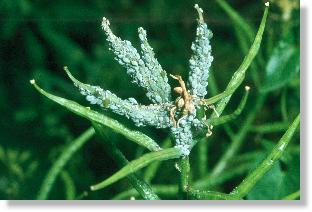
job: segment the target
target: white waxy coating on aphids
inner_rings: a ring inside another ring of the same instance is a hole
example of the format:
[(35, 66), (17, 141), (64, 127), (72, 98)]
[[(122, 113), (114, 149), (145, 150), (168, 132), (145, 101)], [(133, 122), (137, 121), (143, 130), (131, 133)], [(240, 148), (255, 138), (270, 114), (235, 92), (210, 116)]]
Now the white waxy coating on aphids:
[[(189, 155), (191, 150), (195, 143), (192, 132), (193, 129), (202, 129), (207, 126), (204, 125), (202, 120), (196, 117), (196, 111), (200, 106), (200, 101), (207, 93), (206, 88), (208, 84), (209, 69), (213, 60), (211, 53), (211, 48), (210, 41), (212, 34), (203, 18), (203, 11), (196, 3), (195, 8), (199, 14), (198, 25), (196, 31), (196, 38), (191, 47), (193, 54), (188, 62), (191, 69), (187, 84), (189, 91), (186, 88), (176, 87), (173, 90), (180, 95), (179, 99), (172, 101), (171, 96), (171, 89), (168, 83), (167, 73), (163, 70), (156, 58), (152, 48), (149, 44), (146, 37), (146, 32), (141, 26), (138, 30), (139, 39), (141, 44), (141, 56), (129, 41), (120, 38), (114, 35), (109, 26), (109, 19), (103, 18), (102, 27), (106, 35), (111, 50), (115, 55), (115, 59), (124, 67), (125, 67), (133, 82), (146, 89), (146, 96), (155, 104), (149, 105), (140, 105), (135, 98), (129, 98), (124, 100), (118, 97), (113, 93), (96, 86), (81, 83), (70, 74), (66, 67), (65, 70), (76, 86), (80, 89), (80, 93), (85, 96), (87, 101), (93, 105), (98, 105), (104, 109), (108, 109), (115, 113), (126, 117), (132, 120), (136, 126), (153, 126), (157, 128), (170, 128), (175, 141), (175, 147), (179, 149), (183, 155)], [(176, 126), (170, 115), (171, 110), (176, 107), (177, 109), (173, 114), (173, 119), (178, 121)], [(189, 92), (188, 99), (184, 95)], [(185, 114), (185, 105), (188, 105), (187, 109)]]
[(108, 42), (111, 50), (115, 54), (115, 58), (119, 63), (121, 65), (126, 68), (127, 72), (132, 78), (132, 82), (144, 88), (147, 92), (146, 96), (154, 103), (162, 103), (170, 101), (170, 88), (166, 74), (158, 62), (154, 57), (154, 53), (152, 49), (147, 42), (145, 29), (139, 28), (139, 37), (141, 42), (142, 54), (142, 59), (141, 57), (136, 49), (132, 45), (130, 41), (124, 40), (114, 35), (109, 26), (110, 24), (108, 20), (104, 16), (102, 23), (102, 27), (107, 37)]
[(202, 14), (203, 13), (202, 9), (195, 5), (195, 9), (198, 11), (199, 15), (198, 25), (196, 31), (196, 40), (192, 43), (191, 47), (193, 54), (189, 61), (189, 65), (191, 70), (188, 81), (188, 85), (190, 89), (192, 95), (195, 95), (200, 98), (204, 98), (207, 93), (206, 89), (208, 84), (209, 71), (213, 58), (211, 51), (210, 39), (212, 38), (212, 32), (207, 28), (207, 24), (203, 21)]

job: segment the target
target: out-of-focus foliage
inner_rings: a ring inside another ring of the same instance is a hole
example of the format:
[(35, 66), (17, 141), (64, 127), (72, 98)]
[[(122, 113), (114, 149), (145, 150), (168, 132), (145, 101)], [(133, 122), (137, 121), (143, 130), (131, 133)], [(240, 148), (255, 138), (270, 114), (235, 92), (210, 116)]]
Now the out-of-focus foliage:
[[(241, 62), (245, 54), (244, 46), (250, 46), (248, 39), (242, 39), (243, 34), (216, 1), (176, 1), (154, 0), (86, 1), (78, 0), (62, 1), (0, 0), (0, 7), (0, 103), (1, 115), (0, 164), (0, 199), (35, 199), (42, 182), (49, 169), (67, 145), (89, 127), (89, 123), (38, 95), (29, 84), (29, 79), (36, 78), (45, 89), (85, 104), (82, 98), (65, 76), (61, 68), (65, 65), (70, 67), (73, 74), (83, 81), (99, 85), (114, 92), (123, 98), (134, 97), (144, 103), (148, 102), (141, 89), (132, 85), (124, 70), (113, 59), (113, 55), (107, 48), (106, 38), (100, 26), (103, 15), (112, 21), (113, 30), (122, 37), (138, 45), (137, 28), (142, 25), (148, 32), (150, 42), (160, 63), (170, 73), (180, 74), (185, 78), (189, 71), (187, 61), (191, 53), (190, 46), (194, 36), (196, 21), (196, 14), (193, 10), (193, 4), (198, 2), (205, 12), (205, 19), (214, 35), (211, 42), (214, 59), (213, 69), (210, 73), (208, 97), (212, 96), (224, 89), (234, 71)], [(273, 0), (271, 5), (269, 18), (260, 51), (245, 81), (252, 88), (246, 108), (238, 119), (222, 127), (216, 127), (212, 136), (206, 141), (201, 141), (190, 156), (193, 181), (202, 188), (208, 187), (219, 191), (228, 192), (242, 180), (268, 153), (286, 130), (300, 109), (299, 51), (299, 0)], [(49, 196), (50, 199), (69, 199), (73, 198), (94, 199), (112, 199), (115, 195), (131, 188), (125, 179), (103, 190), (89, 193), (89, 186), (117, 172), (117, 166), (107, 152), (101, 140), (96, 137), (90, 140), (73, 157), (57, 180)], [(280, 199), (299, 190), (299, 137), (298, 132), (280, 161), (265, 176), (248, 195), (246, 199)], [(174, 162), (163, 162), (160, 166), (151, 182), (161, 198), (174, 198), (176, 191), (168, 184), (174, 184), (178, 181)], [(251, 26), (251, 30), (256, 29), (260, 20), (263, 6), (260, 1), (231, 0), (227, 1)], [(125, 142), (125, 138), (108, 130), (105, 136), (119, 147), (130, 161), (146, 151), (131, 142)], [(220, 173), (214, 170), (215, 165), (234, 141), (239, 141), (239, 147)], [(160, 143), (168, 137), (169, 131), (143, 128), (144, 132)], [(226, 110), (229, 113), (235, 109), (243, 93), (237, 92)], [(134, 129), (132, 124), (112, 114), (107, 114)], [(215, 178), (202, 181), (210, 173), (215, 173)], [(200, 166), (202, 159), (200, 155), (206, 156), (206, 165)]]

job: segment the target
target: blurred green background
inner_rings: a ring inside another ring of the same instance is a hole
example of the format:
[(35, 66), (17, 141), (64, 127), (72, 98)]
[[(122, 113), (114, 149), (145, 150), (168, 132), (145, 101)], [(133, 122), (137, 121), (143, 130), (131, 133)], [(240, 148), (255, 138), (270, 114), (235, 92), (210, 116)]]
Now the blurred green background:
[[(212, 96), (217, 90), (222, 91), (245, 55), (239, 37), (240, 31), (216, 1), (212, 0), (193, 1), (167, 0), (119, 0), (112, 1), (98, 0), (88, 1), (78, 0), (56, 1), (39, 0), (0, 0), (0, 107), (1, 111), (0, 158), (0, 199), (35, 199), (45, 175), (65, 146), (90, 126), (89, 122), (69, 112), (41, 95), (30, 86), (29, 80), (35, 78), (41, 87), (52, 93), (88, 105), (84, 99), (66, 76), (62, 68), (66, 65), (77, 78), (84, 82), (90, 83), (112, 91), (122, 98), (134, 97), (142, 103), (148, 103), (142, 90), (131, 84), (129, 77), (113, 58), (113, 54), (110, 52), (100, 25), (103, 16), (108, 17), (115, 34), (130, 41), (138, 47), (137, 28), (142, 25), (147, 31), (149, 40), (156, 53), (157, 58), (167, 72), (187, 76), (191, 42), (195, 38), (196, 14), (193, 6), (196, 2), (203, 8), (205, 19), (213, 33), (212, 45), (214, 60), (209, 85), (208, 96)], [(259, 162), (278, 140), (299, 111), (300, 105), (300, 79), (297, 66), (299, 55), (299, 1), (283, 0), (274, 0), (272, 4), (260, 52), (254, 70), (248, 72), (244, 85), (249, 84), (252, 89), (246, 108), (238, 119), (225, 126), (215, 127), (213, 135), (207, 140), (208, 158), (207, 170), (211, 169), (231, 142), (231, 133), (236, 135), (249, 119), (248, 130), (242, 138), (243, 142), (239, 151), (227, 168), (248, 163), (251, 167), (212, 189), (228, 192)], [(73, 182), (76, 196), (88, 190), (89, 186), (109, 176), (118, 169), (103, 147), (102, 141), (94, 137), (74, 156), (54, 186), (48, 198), (55, 199), (66, 199), (64, 183), (67, 177)], [(297, 133), (292, 142), (286, 155), (266, 176), (247, 197), (247, 199), (278, 199), (299, 189), (299, 133)], [(229, 0), (228, 3), (256, 30), (260, 21), (264, 6), (261, 0)], [(109, 132), (109, 138), (117, 144), (129, 160), (136, 158), (145, 151), (119, 135)], [(177, 184), (174, 162), (163, 162), (152, 184)], [(118, 193), (128, 189), (129, 185), (125, 179), (104, 190), (89, 193), (84, 199), (110, 199)], [(168, 135), (167, 130), (141, 129), (161, 143)], [(243, 93), (242, 85), (235, 94), (225, 112), (230, 113), (235, 110)], [(196, 166), (196, 149), (191, 153), (193, 180), (199, 179), (199, 171)], [(258, 156), (235, 164), (235, 158), (249, 152), (258, 152)], [(265, 96), (260, 108), (252, 118), (251, 114), (260, 94)], [(274, 69), (267, 68), (269, 60), (284, 64)], [(134, 125), (117, 116), (109, 114), (134, 129)], [(280, 124), (272, 127), (269, 123)]]

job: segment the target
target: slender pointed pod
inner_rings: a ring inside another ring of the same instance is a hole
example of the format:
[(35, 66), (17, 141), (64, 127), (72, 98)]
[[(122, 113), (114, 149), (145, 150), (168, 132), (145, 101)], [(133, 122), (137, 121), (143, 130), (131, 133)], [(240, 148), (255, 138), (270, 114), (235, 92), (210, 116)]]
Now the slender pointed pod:
[(86, 100), (92, 104), (96, 104), (105, 109), (108, 109), (115, 113), (126, 117), (132, 120), (136, 126), (154, 126), (157, 128), (166, 128), (171, 125), (169, 115), (169, 104), (151, 105), (146, 106), (138, 104), (134, 98), (130, 98), (123, 100), (108, 90), (104, 90), (98, 86), (93, 86), (86, 84), (82, 83), (72, 76), (67, 67), (63, 67), (69, 77), (79, 89), (82, 95), (86, 96)]
[(108, 186), (125, 177), (130, 174), (135, 172), (143, 168), (153, 162), (167, 160), (177, 158), (181, 156), (181, 151), (177, 148), (171, 148), (167, 149), (161, 150), (157, 152), (148, 153), (135, 160), (132, 161), (125, 166), (110, 177), (107, 179), (97, 184), (90, 187), (91, 190), (97, 190), (102, 189)]
[[(107, 37), (107, 40), (111, 49), (115, 55), (115, 59), (119, 62), (119, 64), (125, 67), (128, 73), (132, 79), (132, 82), (140, 86), (145, 89), (147, 93), (147, 97), (154, 103), (161, 103), (168, 102), (170, 97), (168, 91), (168, 86), (166, 81), (166, 77), (158, 75), (162, 72), (160, 65), (157, 67), (157, 71), (154, 74), (154, 70), (147, 66), (151, 65), (145, 63), (142, 59), (136, 49), (132, 45), (130, 41), (124, 40), (120, 38), (113, 34), (112, 30), (110, 29), (110, 25), (109, 20), (104, 17), (102, 23), (102, 27)], [(144, 35), (140, 35), (140, 39), (144, 40)], [(166, 86), (161, 88), (161, 84), (157, 84), (160, 82)], [(146, 42), (144, 41), (143, 50), (146, 47)], [(146, 50), (151, 54), (151, 49)], [(157, 61), (153, 61), (155, 65)], [(145, 55), (149, 57), (150, 55)], [(142, 52), (145, 53), (145, 51)]]
[(152, 151), (157, 151), (161, 149), (157, 143), (153, 139), (146, 135), (138, 131), (132, 130), (115, 120), (81, 105), (73, 101), (60, 97), (51, 94), (45, 91), (38, 86), (35, 82), (35, 80), (30, 80), (31, 84), (43, 95), (55, 102), (66, 108), (76, 114), (87, 119), (101, 124), (110, 128), (116, 132), (121, 134), (130, 140)]
[[(261, 44), (262, 38), (264, 31), (268, 14), (269, 8), (270, 7), (266, 5), (258, 31), (256, 35), (253, 43), (249, 50), (247, 55), (244, 57), (243, 61), (237, 70), (236, 70), (227, 86), (225, 93), (227, 94), (227, 96), (220, 100), (217, 105), (216, 109), (219, 114), (221, 114), (228, 103), (232, 95), (239, 86), (243, 81), (245, 77), (246, 70), (247, 70), (257, 54), (259, 50)], [(215, 112), (212, 116), (212, 117), (216, 117)]]
[(191, 47), (193, 54), (189, 60), (189, 64), (191, 71), (188, 80), (188, 87), (190, 88), (191, 94), (196, 96), (202, 98), (207, 94), (207, 90), (209, 72), (211, 64), (213, 60), (213, 57), (211, 53), (211, 49), (210, 40), (212, 37), (212, 32), (208, 29), (207, 25), (204, 21), (203, 16), (203, 10), (195, 3), (195, 8), (197, 11), (199, 16), (198, 21), (198, 25), (196, 31), (196, 36), (195, 40), (192, 44)]
[(243, 97), (240, 102), (239, 106), (237, 108), (232, 114), (226, 115), (216, 118), (208, 119), (206, 122), (206, 124), (216, 126), (216, 125), (220, 125), (233, 120), (237, 118), (241, 113), (243, 110), (246, 104), (249, 94), (250, 87), (249, 86), (245, 86), (245, 93)]
[(245, 197), (248, 193), (256, 184), (263, 176), (266, 173), (273, 167), (274, 163), (278, 161), (281, 157), (292, 138), (300, 122), (300, 113), (295, 119), (288, 129), (271, 152), (263, 162), (253, 171), (241, 182), (241, 184), (232, 191), (231, 194), (236, 196), (237, 198), (241, 198)]

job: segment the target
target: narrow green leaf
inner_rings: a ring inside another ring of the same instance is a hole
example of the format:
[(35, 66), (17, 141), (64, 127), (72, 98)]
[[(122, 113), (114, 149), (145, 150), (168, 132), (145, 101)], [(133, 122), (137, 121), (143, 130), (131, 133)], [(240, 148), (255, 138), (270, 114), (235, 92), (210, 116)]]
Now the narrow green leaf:
[(295, 75), (299, 73), (300, 65), (300, 49), (291, 42), (289, 38), (285, 38), (278, 43), (277, 47), (275, 47), (271, 56), (267, 64), (265, 71), (265, 77), (264, 82), (260, 89), (261, 92), (267, 92), (276, 90), (283, 86), (296, 76)]
[(65, 148), (61, 155), (56, 160), (51, 168), (48, 172), (40, 188), (37, 198), (38, 199), (42, 200), (47, 199), (49, 193), (57, 177), (73, 155), (75, 153), (92, 137), (95, 133), (93, 128), (90, 128), (87, 130)]
[(117, 121), (106, 116), (98, 112), (94, 111), (89, 108), (83, 106), (73, 101), (53, 95), (47, 92), (42, 89), (36, 84), (34, 80), (30, 81), (39, 92), (53, 101), (63, 106), (74, 113), (87, 119), (101, 124), (106, 126), (114, 130), (114, 131), (123, 135), (130, 140), (144, 147), (145, 147), (151, 151), (157, 151), (161, 149), (157, 143), (153, 139), (142, 133), (138, 131), (132, 130), (126, 127), (122, 124)]
[(177, 148), (171, 148), (167, 149), (161, 150), (157, 152), (148, 153), (137, 159), (132, 161), (127, 165), (114, 174), (112, 176), (98, 184), (91, 186), (91, 190), (98, 190), (106, 187), (125, 177), (130, 174), (135, 172), (155, 161), (160, 161), (177, 158), (181, 156), (181, 151)]
[(300, 122), (300, 114), (299, 114), (279, 141), (277, 145), (274, 148), (266, 159), (251, 173), (245, 178), (239, 186), (234, 189), (231, 193), (239, 198), (242, 198), (248, 194), (248, 193), (256, 184), (263, 176), (263, 175), (273, 167), (274, 163), (280, 159), (296, 130)]
[[(121, 168), (129, 164), (129, 162), (124, 155), (119, 149), (116, 145), (107, 138), (104, 126), (100, 124), (93, 122), (93, 125), (97, 135), (103, 140), (104, 145), (107, 152), (117, 163), (120, 169)], [(148, 200), (156, 200), (160, 198), (155, 194), (155, 193), (149, 184), (146, 182), (139, 176), (135, 173), (131, 173), (127, 177), (130, 183), (142, 197), (143, 199)]]

